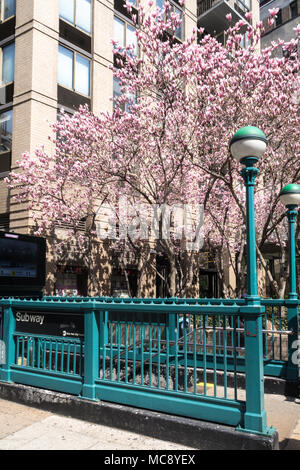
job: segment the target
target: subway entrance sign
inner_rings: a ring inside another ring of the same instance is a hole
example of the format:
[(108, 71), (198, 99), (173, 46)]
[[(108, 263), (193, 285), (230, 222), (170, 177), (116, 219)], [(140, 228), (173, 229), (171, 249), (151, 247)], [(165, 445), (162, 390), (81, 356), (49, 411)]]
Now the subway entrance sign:
[(16, 332), (35, 334), (68, 337), (80, 337), (84, 336), (84, 315), (81, 313), (68, 313), (56, 311), (55, 312), (31, 311), (24, 309), (14, 309), (14, 313), (16, 320)]
[(44, 238), (20, 234), (5, 232), (0, 232), (0, 296), (20, 296), (29, 297), (36, 296), (40, 297), (45, 284), (46, 243)]

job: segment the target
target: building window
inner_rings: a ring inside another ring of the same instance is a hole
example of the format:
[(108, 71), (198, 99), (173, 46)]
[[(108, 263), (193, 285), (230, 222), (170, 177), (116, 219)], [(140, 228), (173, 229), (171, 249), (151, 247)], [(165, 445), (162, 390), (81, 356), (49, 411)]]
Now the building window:
[(216, 35), (215, 37), (219, 43), (220, 42), (224, 47), (226, 44), (226, 38), (225, 31), (222, 31), (222, 32)]
[(0, 49), (1, 74), (1, 86), (5, 85), (14, 81), (14, 65), (15, 47), (14, 43), (12, 43), (6, 46), (5, 46)]
[(113, 81), (113, 94), (114, 108), (116, 105), (116, 99), (117, 99), (122, 96), (121, 90), (120, 83), (117, 77), (114, 76)]
[(0, 214), (0, 230), (5, 232), (9, 232), (9, 214)]
[(275, 23), (276, 27), (280, 26), (281, 24), (282, 26), (282, 10), (280, 9), (277, 14), (276, 22)]
[(114, 10), (122, 15), (122, 17), (127, 18), (131, 21), (133, 13), (136, 17), (136, 22), (138, 25), (138, 18), (139, 14), (138, 9), (138, 0), (128, 0), (127, 4), (128, 3), (131, 5), (132, 9), (131, 11), (128, 11), (124, 0), (114, 0)]
[(116, 16), (114, 16), (114, 39), (123, 50), (130, 45), (135, 47), (133, 51), (136, 56), (137, 53), (137, 47), (136, 28), (132, 25), (124, 20), (123, 20)]
[(293, 1), (290, 5), (290, 9), (291, 19), (293, 19), (297, 17), (298, 16), (298, 12), (297, 1)]
[(59, 45), (58, 60), (58, 84), (67, 88), (71, 89), (76, 92), (90, 97), (90, 60), (79, 54), (69, 49)]
[(91, 21), (92, 13), (91, 0), (60, 0), (60, 8), (59, 12), (61, 18), (67, 21), (86, 32), (91, 34)]
[(0, 153), (9, 152), (11, 151), (12, 141), (12, 110), (10, 110), (0, 114)]
[(9, 18), (15, 15), (16, 13), (16, 0), (0, 0), (0, 17), (1, 21), (4, 21)]
[[(170, 14), (174, 13), (178, 15), (181, 20), (181, 21), (183, 20), (183, 13), (182, 11), (174, 2), (170, 1)], [(174, 37), (180, 40), (183, 40), (183, 22), (182, 22), (181, 23), (179, 27), (176, 30), (174, 34)], [(164, 0), (156, 0), (156, 6), (161, 10), (163, 10), (164, 4)]]
[(250, 45), (251, 44), (249, 39), (247, 33), (243, 33), (245, 34), (242, 34), (242, 38), (240, 44), (241, 47), (245, 49), (248, 49)]
[(132, 108), (133, 105), (137, 103), (137, 98), (136, 94), (130, 93), (127, 91), (124, 92), (124, 101), (119, 102), (119, 100), (123, 94), (121, 89), (121, 85), (119, 80), (118, 78), (114, 76), (113, 81), (113, 106), (114, 110), (119, 109), (122, 111), (131, 112)]
[(251, 7), (250, 0), (236, 0), (235, 2), (235, 6), (238, 11), (243, 14), (244, 14), (250, 11)]
[(0, 114), (0, 172), (1, 178), (7, 175), (11, 168), (11, 158), (12, 136), (12, 110), (8, 110)]

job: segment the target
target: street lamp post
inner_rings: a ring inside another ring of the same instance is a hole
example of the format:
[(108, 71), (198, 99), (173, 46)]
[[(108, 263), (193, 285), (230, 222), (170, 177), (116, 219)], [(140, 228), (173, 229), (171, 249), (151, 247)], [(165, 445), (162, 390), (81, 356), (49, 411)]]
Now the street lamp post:
[(247, 295), (248, 303), (257, 300), (258, 291), (257, 286), (256, 248), (255, 221), (254, 190), (255, 180), (259, 172), (258, 168), (254, 166), (262, 155), (266, 149), (267, 143), (266, 135), (259, 129), (252, 126), (247, 126), (238, 130), (233, 137), (230, 143), (230, 148), (232, 156), (240, 163), (245, 165), (241, 172), (246, 188), (246, 219), (247, 241), (247, 282), (248, 290)]
[(299, 327), (298, 322), (298, 300), (296, 282), (296, 253), (295, 249), (296, 245), (295, 236), (295, 225), (297, 214), (297, 208), (300, 204), (300, 185), (296, 184), (289, 184), (283, 188), (279, 196), (282, 203), (286, 206), (287, 210), (286, 214), (289, 225), (289, 291), (287, 305), (288, 303), (288, 311), (287, 315), (288, 325), (288, 329), (293, 332), (288, 339), (288, 348), (289, 354), (288, 359), (287, 378), (291, 380), (297, 380), (299, 375), (298, 364), (293, 359), (293, 351), (297, 344)]
[(297, 206), (300, 205), (300, 185), (296, 184), (289, 184), (283, 188), (279, 196), (282, 203), (286, 206), (287, 210), (286, 215), (288, 219), (289, 225), (289, 274), (290, 286), (288, 298), (291, 299), (297, 299), (296, 278), (296, 268), (295, 237), (295, 225), (297, 214)]
[(230, 150), (233, 157), (244, 166), (241, 172), (246, 188), (246, 221), (247, 243), (247, 291), (246, 306), (241, 309), (241, 314), (244, 315), (245, 335), (245, 361), (246, 387), (246, 411), (244, 417), (244, 429), (251, 429), (264, 434), (273, 432), (267, 427), (266, 416), (266, 412), (264, 406), (264, 375), (263, 352), (262, 325), (262, 315), (265, 309), (261, 305), (260, 297), (258, 296), (257, 279), (256, 252), (255, 217), (254, 194), (255, 180), (259, 172), (255, 165), (266, 149), (267, 141), (265, 134), (258, 128), (251, 126), (247, 126), (238, 130), (234, 135), (230, 143)]

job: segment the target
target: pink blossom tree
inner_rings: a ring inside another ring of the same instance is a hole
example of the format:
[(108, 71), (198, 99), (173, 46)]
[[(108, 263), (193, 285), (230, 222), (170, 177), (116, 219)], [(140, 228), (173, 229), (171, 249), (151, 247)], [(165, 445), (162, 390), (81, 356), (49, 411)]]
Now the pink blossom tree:
[[(90, 255), (97, 236), (94, 223), (100, 208), (105, 204), (116, 206), (120, 196), (126, 197), (131, 204), (172, 207), (187, 204), (203, 204), (205, 211), (205, 246), (214, 250), (221, 277), (225, 267), (220, 264), (227, 258), (227, 268), (233, 268), (238, 282), (231, 290), (222, 276), (225, 295), (240, 294), (243, 288), (245, 240), (245, 215), (244, 190), (239, 167), (229, 154), (229, 142), (236, 130), (246, 125), (255, 125), (264, 131), (269, 141), (268, 149), (259, 162), (260, 175), (256, 189), (257, 247), (258, 257), (270, 280), (274, 294), (282, 295), (286, 274), (282, 280), (282, 286), (276, 283), (263, 255), (269, 243), (276, 244), (282, 259), (285, 253), (286, 231), (284, 224), (284, 209), (278, 199), (280, 189), (287, 183), (299, 180), (299, 158), (300, 144), (299, 107), (295, 95), (298, 88), (299, 60), (294, 52), (300, 31), (296, 31), (295, 39), (286, 45), (279, 42), (259, 53), (258, 46), (263, 24), (251, 26), (244, 20), (228, 28), (226, 47), (222, 46), (215, 38), (195, 30), (192, 37), (181, 43), (174, 39), (174, 33), (182, 21), (170, 11), (170, 5), (165, 1), (164, 14), (157, 10), (148, 16), (140, 5), (137, 35), (139, 54), (135, 55), (133, 47), (123, 49), (114, 43), (115, 64), (114, 75), (119, 80), (122, 94), (115, 102), (114, 111), (96, 116), (84, 107), (72, 117), (64, 116), (54, 126), (56, 149), (55, 155), (46, 155), (42, 148), (32, 156), (25, 154), (19, 164), (21, 172), (10, 174), (9, 186), (17, 189), (17, 197), (19, 201), (29, 200), (34, 211), (38, 234), (49, 234), (55, 231), (58, 219), (72, 226), (68, 242), (76, 243), (78, 248)], [(194, 279), (199, 269), (200, 251), (188, 249), (186, 237), (178, 237), (172, 229), (170, 235), (148, 243), (148, 251), (164, 255), (169, 262), (168, 291), (170, 295), (193, 295)], [(145, 240), (133, 240), (129, 237), (122, 245), (124, 249), (136, 250), (143, 261), (142, 266), (157, 271), (153, 259), (145, 256)], [(274, 58), (272, 54), (280, 46), (291, 52), (289, 58)], [(83, 217), (88, 219), (90, 230), (84, 234), (77, 230)], [(241, 47), (241, 31), (246, 31), (250, 46), (246, 49)], [(58, 250), (66, 239), (55, 245)], [(197, 44), (197, 34), (202, 35)]]

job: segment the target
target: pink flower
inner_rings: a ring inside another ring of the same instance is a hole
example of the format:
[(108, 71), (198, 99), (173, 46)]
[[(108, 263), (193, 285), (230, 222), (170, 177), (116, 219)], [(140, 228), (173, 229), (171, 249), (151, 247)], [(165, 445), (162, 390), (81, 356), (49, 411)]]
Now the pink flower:
[(279, 8), (272, 8), (274, 9), (270, 9), (268, 10), (271, 17), (275, 17), (277, 14), (279, 10)]
[(231, 22), (232, 20), (232, 16), (230, 13), (226, 15), (226, 18), (228, 22)]
[(297, 32), (295, 33), (300, 34), (300, 23), (295, 27), (297, 28), (292, 28)]

